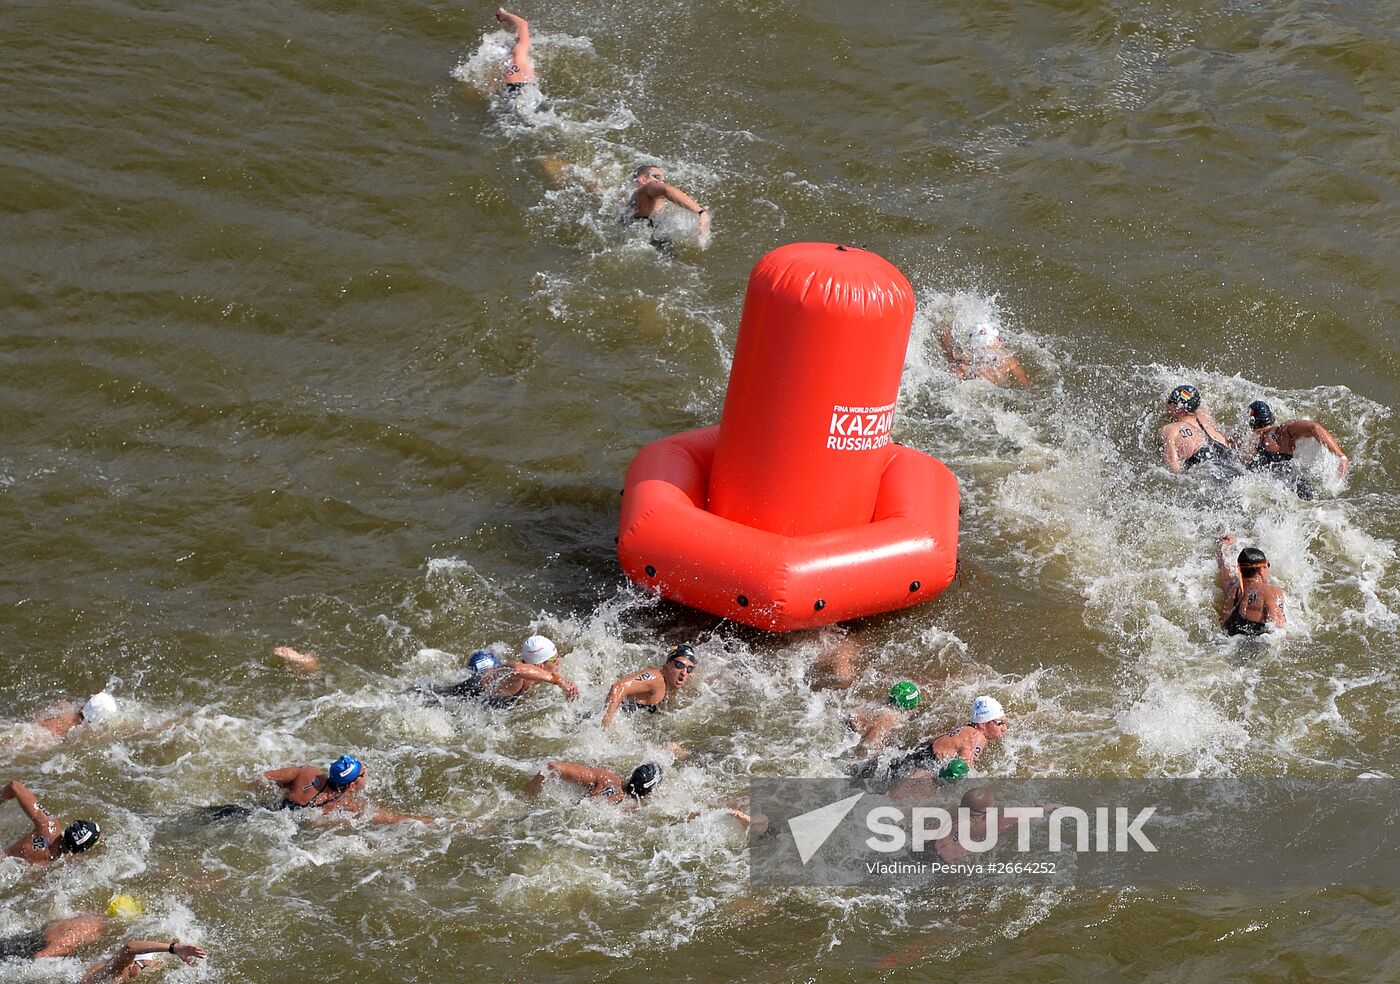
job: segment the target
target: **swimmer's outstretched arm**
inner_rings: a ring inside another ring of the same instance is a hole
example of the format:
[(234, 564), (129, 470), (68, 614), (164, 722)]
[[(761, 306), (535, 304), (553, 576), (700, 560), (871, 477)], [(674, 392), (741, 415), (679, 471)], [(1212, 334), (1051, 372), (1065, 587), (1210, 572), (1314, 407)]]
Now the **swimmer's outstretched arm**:
[(1217, 553), (1217, 581), (1224, 595), (1221, 617), (1222, 622), (1228, 619), (1230, 612), (1233, 611), (1240, 587), (1240, 575), (1237, 562), (1229, 558), (1229, 554), (1237, 542), (1237, 538), (1231, 534), (1226, 534), (1219, 537)]
[(162, 939), (134, 939), (122, 948), (109, 964), (100, 963), (88, 970), (83, 977), (84, 984), (107, 977), (118, 981), (142, 953), (170, 953), (191, 965), (207, 956), (203, 947), (180, 942), (176, 938), (169, 941)]
[(290, 786), (302, 771), (302, 767), (289, 767), (280, 769), (270, 770), (262, 773), (254, 779), (255, 786), (264, 782), (269, 782), (283, 788)]
[(364, 816), (373, 824), (395, 824), (405, 822), (418, 822), (426, 824), (434, 823), (443, 818), (425, 815), (413, 815), (397, 813), (376, 805), (369, 805), (362, 811)]
[(512, 671), (515, 675), (539, 682), (547, 683), (559, 687), (564, 693), (567, 700), (576, 700), (580, 694), (578, 686), (565, 678), (556, 671), (534, 664), (519, 663), (513, 666)]
[(623, 700), (629, 697), (655, 697), (656, 684), (660, 683), (664, 691), (664, 684), (657, 670), (643, 670), (617, 681), (609, 690), (601, 725), (605, 730), (610, 726)]
[(967, 370), (966, 361), (961, 358), (953, 341), (952, 324), (949, 322), (944, 325), (940, 338), (940, 344), (955, 376), (961, 379), (966, 378)]
[(1015, 355), (1009, 355), (1004, 364), (1006, 371), (1010, 378), (1011, 384), (1018, 388), (1029, 388), (1031, 384), (1023, 366)]
[(661, 182), (655, 182), (661, 185), (661, 194), (670, 201), (696, 214), (699, 221), (699, 233), (702, 237), (708, 232), (709, 222), (709, 212), (707, 208), (702, 206), (686, 193), (675, 186)]
[(546, 767), (533, 778), (524, 791), (527, 795), (537, 795), (541, 790), (546, 780), (551, 773), (565, 780), (582, 786), (591, 787), (597, 781), (602, 770), (581, 764), (557, 760), (551, 760), (546, 763)]
[(18, 779), (11, 779), (0, 791), (0, 801), (15, 799), (20, 807), (33, 822), (37, 831), (51, 841), (62, 835), (62, 823), (38, 803), (34, 795)]
[(1313, 438), (1321, 444), (1332, 454), (1340, 459), (1338, 470), (1339, 477), (1345, 477), (1348, 465), (1348, 460), (1333, 435), (1320, 424), (1311, 420), (1295, 420), (1287, 422), (1284, 426), (1295, 441), (1304, 438)]
[(495, 15), (497, 20), (509, 25), (515, 33), (516, 39), (511, 51), (511, 58), (515, 71), (526, 77), (521, 80), (528, 81), (533, 80), (534, 70), (529, 55), (531, 40), (528, 20), (508, 11), (503, 7), (498, 7)]

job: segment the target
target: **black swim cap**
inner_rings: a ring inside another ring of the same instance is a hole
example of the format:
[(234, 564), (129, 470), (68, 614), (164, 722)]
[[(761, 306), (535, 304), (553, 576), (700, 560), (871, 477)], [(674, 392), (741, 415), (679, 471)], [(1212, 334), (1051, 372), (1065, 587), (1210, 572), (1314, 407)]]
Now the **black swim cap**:
[(637, 767), (628, 779), (624, 782), (623, 789), (626, 794), (640, 798), (647, 796), (659, 783), (662, 777), (662, 771), (659, 765), (652, 763), (646, 763)]
[(1195, 412), (1201, 404), (1201, 395), (1197, 388), (1188, 384), (1183, 384), (1174, 388), (1168, 395), (1167, 401), (1169, 405), (1182, 409), (1188, 412)]
[(96, 845), (100, 839), (101, 835), (100, 827), (94, 822), (83, 820), (78, 820), (69, 825), (63, 832), (63, 844), (68, 853), (81, 853)]
[(1254, 547), (1249, 547), (1241, 550), (1237, 558), (1238, 565), (1242, 567), (1259, 567), (1268, 563), (1267, 557), (1263, 551)]
[(1275, 418), (1271, 408), (1267, 402), (1261, 400), (1252, 402), (1249, 406), (1249, 416), (1252, 429), (1270, 426), (1275, 423)]
[(681, 643), (674, 648), (667, 657), (669, 659), (682, 658), (690, 660), (692, 663), (696, 662), (696, 657), (692, 645), (688, 643)]

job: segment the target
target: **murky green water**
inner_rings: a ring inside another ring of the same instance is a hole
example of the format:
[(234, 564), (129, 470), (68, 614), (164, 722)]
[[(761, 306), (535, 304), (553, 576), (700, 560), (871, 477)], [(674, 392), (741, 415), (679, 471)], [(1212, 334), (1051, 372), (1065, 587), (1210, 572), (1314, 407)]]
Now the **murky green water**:
[[(505, 43), (488, 11), (449, 4), (8, 4), (0, 17), (0, 525), (8, 559), (0, 574), (0, 764), (65, 814), (100, 818), (110, 838), (97, 853), (38, 874), (0, 864), (0, 935), (98, 906), (118, 887), (144, 898), (150, 913), (91, 956), (131, 934), (177, 934), (210, 949), (205, 981), (954, 980), (996, 971), (1026, 980), (1378, 980), (1396, 977), (1394, 890), (1347, 888), (1269, 895), (1193, 892), (748, 892), (744, 833), (719, 808), (743, 804), (750, 775), (841, 775), (852, 755), (841, 713), (907, 674), (932, 686), (917, 731), (954, 723), (974, 693), (997, 693), (1015, 724), (985, 768), (999, 775), (1342, 775), (1395, 771), (1397, 459), (1397, 113), (1400, 19), (1391, 5), (1349, 2), (693, 3), (532, 7), (546, 106), (517, 112), (500, 101), (490, 77)], [(802, 239), (860, 243), (900, 265), (921, 298), (894, 436), (946, 460), (964, 483), (963, 577), (934, 604), (847, 627), (865, 663), (851, 695), (810, 692), (805, 667), (831, 636), (762, 637), (631, 593), (612, 555), (621, 475), (635, 450), (654, 437), (717, 420), (748, 270), (768, 248)], [(1161, 396), (1178, 380), (1194, 381), (1229, 426), (1253, 398), (1325, 423), (1351, 456), (1353, 476), (1309, 504), (1260, 479), (1221, 491), (1161, 471), (1154, 442)], [(201, 826), (186, 819), (199, 804), (253, 801), (245, 783), (258, 769), (330, 759), (345, 749), (368, 761), (372, 797), (396, 810), (474, 817), (468, 826), (319, 829), (270, 812), (241, 825)], [(402, 691), (460, 677), (464, 652), (512, 648), (533, 629), (557, 638), (585, 695), (576, 707), (545, 694), (509, 711), (425, 706)], [(1257, 649), (1226, 644), (1213, 629), (1210, 541), (1226, 529), (1266, 548), (1290, 597), (1298, 632)], [(642, 160), (657, 160), (715, 216), (707, 250), (685, 236), (669, 261), (616, 221), (625, 173)], [(626, 768), (652, 757), (670, 773), (656, 804), (634, 815), (515, 793), (547, 756)], [(678, 711), (599, 732), (594, 715), (610, 682), (683, 637), (697, 642), (703, 670)], [(1025, 394), (954, 382), (937, 351), (942, 322), (994, 317), (1036, 380)], [(115, 692), (122, 718), (53, 746), (22, 721), (51, 700)], [(280, 643), (320, 652), (324, 672), (297, 678), (269, 654)], [(77, 962), (38, 969), (4, 965), (9, 980), (65, 979)], [(681, 764), (660, 746), (674, 738), (697, 752)], [(22, 818), (4, 806), (0, 835), (18, 837)]]

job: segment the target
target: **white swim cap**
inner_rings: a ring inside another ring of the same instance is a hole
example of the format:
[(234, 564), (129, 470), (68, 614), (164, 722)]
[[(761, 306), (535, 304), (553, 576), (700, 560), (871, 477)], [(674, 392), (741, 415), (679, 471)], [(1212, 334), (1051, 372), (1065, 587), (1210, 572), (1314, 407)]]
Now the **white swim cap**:
[(998, 328), (990, 322), (980, 322), (972, 327), (969, 331), (969, 341), (973, 346), (984, 347), (989, 347), (997, 343), (1000, 338), (1000, 333)]
[(541, 664), (556, 657), (558, 653), (557, 648), (551, 640), (541, 635), (533, 635), (525, 640), (522, 646), (523, 661), (532, 664)]
[(988, 696), (979, 696), (972, 702), (970, 716), (971, 724), (981, 724), (989, 721), (1001, 719), (1005, 716), (1002, 706), (995, 698)]
[(81, 714), (84, 721), (95, 724), (116, 714), (117, 706), (113, 697), (105, 691), (93, 694), (81, 709)]

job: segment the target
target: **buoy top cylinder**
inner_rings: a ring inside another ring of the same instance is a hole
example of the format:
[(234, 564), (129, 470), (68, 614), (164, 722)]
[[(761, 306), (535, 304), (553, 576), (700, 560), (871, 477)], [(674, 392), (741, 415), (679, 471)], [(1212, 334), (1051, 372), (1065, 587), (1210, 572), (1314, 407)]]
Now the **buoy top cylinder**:
[(914, 295), (906, 278), (889, 262), (868, 250), (822, 243), (797, 243), (775, 249), (759, 260), (749, 279), (709, 487), (708, 511), (741, 524), (786, 535), (802, 535), (871, 522), (882, 472), (890, 457), (891, 425), (914, 312)]

